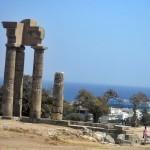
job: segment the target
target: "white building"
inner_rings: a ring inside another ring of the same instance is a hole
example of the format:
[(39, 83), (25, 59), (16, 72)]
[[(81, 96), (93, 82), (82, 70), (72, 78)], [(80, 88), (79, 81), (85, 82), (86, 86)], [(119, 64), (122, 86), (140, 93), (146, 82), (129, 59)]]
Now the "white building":
[[(133, 116), (133, 112), (132, 108), (120, 108), (110, 107), (110, 113), (107, 115), (105, 115), (99, 118), (99, 122), (106, 122), (114, 120), (124, 120)], [(136, 112), (138, 118), (141, 119), (142, 115), (141, 111), (138, 109)]]

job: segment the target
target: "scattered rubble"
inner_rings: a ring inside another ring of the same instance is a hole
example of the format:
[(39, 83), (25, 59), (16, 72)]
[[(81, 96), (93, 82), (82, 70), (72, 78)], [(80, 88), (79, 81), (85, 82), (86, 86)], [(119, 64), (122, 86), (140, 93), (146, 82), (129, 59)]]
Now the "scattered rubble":
[(115, 140), (109, 135), (105, 135), (107, 134), (103, 132), (95, 132), (85, 127), (84, 126), (83, 130), (77, 130), (61, 129), (63, 128), (57, 129), (49, 129), (48, 132), (48, 136), (53, 139), (62, 139), (62, 140), (67, 138), (67, 137), (69, 138), (73, 138), (77, 137), (81, 139), (85, 139), (93, 142), (101, 142), (99, 143), (103, 142), (115, 144)]
[[(49, 137), (47, 138), (58, 141), (65, 142), (74, 139), (91, 141), (92, 142), (97, 142), (103, 144), (122, 144), (120, 145), (127, 144), (143, 144), (144, 142), (145, 141), (141, 139), (139, 135), (137, 135), (129, 130), (130, 131), (124, 132), (120, 133), (122, 134), (117, 134), (116, 132), (116, 135), (106, 132), (97, 131), (93, 131), (87, 127), (83, 126), (82, 125), (82, 129), (75, 129), (62, 127), (58, 128), (48, 128), (50, 129), (42, 128), (43, 129), (35, 128), (30, 128), (30, 130), (27, 128), (22, 128), (21, 126), (15, 127), (16, 126), (11, 126), (8, 124), (1, 124), (1, 129), (8, 131), (21, 133), (28, 134), (32, 134), (35, 136), (44, 136), (45, 138)], [(147, 143), (150, 143), (150, 139), (149, 137)]]
[(116, 144), (122, 144), (125, 139), (125, 134), (119, 134), (116, 139)]
[(106, 138), (106, 133), (104, 132), (95, 132), (94, 134), (93, 132), (93, 137), (99, 142), (104, 142), (105, 136)]
[(109, 143), (115, 144), (115, 141), (113, 137), (109, 135), (108, 134), (105, 138), (105, 141)]

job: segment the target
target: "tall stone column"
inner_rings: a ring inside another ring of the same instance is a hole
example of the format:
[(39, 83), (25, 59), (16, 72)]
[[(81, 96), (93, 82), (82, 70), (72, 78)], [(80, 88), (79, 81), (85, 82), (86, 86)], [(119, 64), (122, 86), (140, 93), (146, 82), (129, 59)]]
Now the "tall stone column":
[(30, 117), (33, 119), (37, 119), (41, 117), (41, 107), (42, 91), (42, 81), (43, 65), (43, 60), (44, 50), (47, 49), (42, 46), (33, 46), (35, 47), (31, 47), (35, 50), (34, 55), (34, 62), (32, 78), (32, 87), (31, 100), (31, 104)]
[(2, 107), (2, 113), (3, 117), (6, 117), (11, 118), (13, 114), (13, 100), (14, 82), (15, 70), (15, 66), (16, 50), (17, 48), (14, 46), (6, 45), (7, 48), (6, 53), (5, 67), (4, 78), (3, 90)]
[(2, 113), (3, 117), (7, 118), (11, 118), (13, 114), (13, 104), (14, 86), (15, 68), (16, 53), (17, 47), (20, 47), (22, 41), (22, 37), (23, 25), (22, 23), (12, 22), (2, 22), (4, 28), (6, 28), (7, 41), (6, 48), (7, 46), (6, 52), (5, 67), (4, 78), (3, 89), (2, 106)]
[(14, 90), (14, 95), (13, 110), (13, 115), (19, 117), (21, 117), (22, 113), (22, 105), (23, 89), (23, 79), (24, 63), (24, 58), (25, 54), (24, 51), (25, 47), (23, 46), (21, 46), (17, 48), (16, 53), (16, 57), (15, 72)]
[(54, 120), (62, 120), (63, 114), (63, 102), (64, 98), (63, 94), (64, 88), (64, 74), (62, 73), (56, 72), (55, 75), (54, 79), (53, 94), (53, 101), (52, 114), (51, 119)]

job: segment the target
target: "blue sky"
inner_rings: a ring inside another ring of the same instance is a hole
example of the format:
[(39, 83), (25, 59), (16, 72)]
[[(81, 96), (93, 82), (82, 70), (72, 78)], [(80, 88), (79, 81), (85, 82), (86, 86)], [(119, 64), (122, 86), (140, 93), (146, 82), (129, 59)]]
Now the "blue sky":
[[(44, 69), (43, 78), (46, 80), (53, 80), (53, 76), (56, 71), (63, 71), (65, 74), (65, 82), (76, 82), (117, 85), (140, 86), (150, 87), (150, 8), (150, 0), (42, 0), (1, 0), (0, 11), (0, 21), (20, 21), (27, 18), (32, 18), (36, 20), (40, 26), (44, 27), (46, 32), (45, 38), (43, 44), (49, 48), (45, 51), (44, 62)], [(5, 53), (6, 33), (1, 24), (0, 29), (0, 47), (1, 51), (0, 56), (0, 77), (3, 77), (5, 60)], [(32, 74), (33, 54), (33, 50), (26, 46), (25, 74)]]

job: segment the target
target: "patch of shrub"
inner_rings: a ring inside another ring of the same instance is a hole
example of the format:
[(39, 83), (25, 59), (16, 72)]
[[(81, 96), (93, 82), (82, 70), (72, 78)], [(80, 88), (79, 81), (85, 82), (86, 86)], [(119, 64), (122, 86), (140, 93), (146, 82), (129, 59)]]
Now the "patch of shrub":
[(84, 121), (84, 119), (83, 115), (82, 115), (79, 113), (71, 113), (67, 115), (66, 114), (65, 120), (69, 120), (78, 121)]

